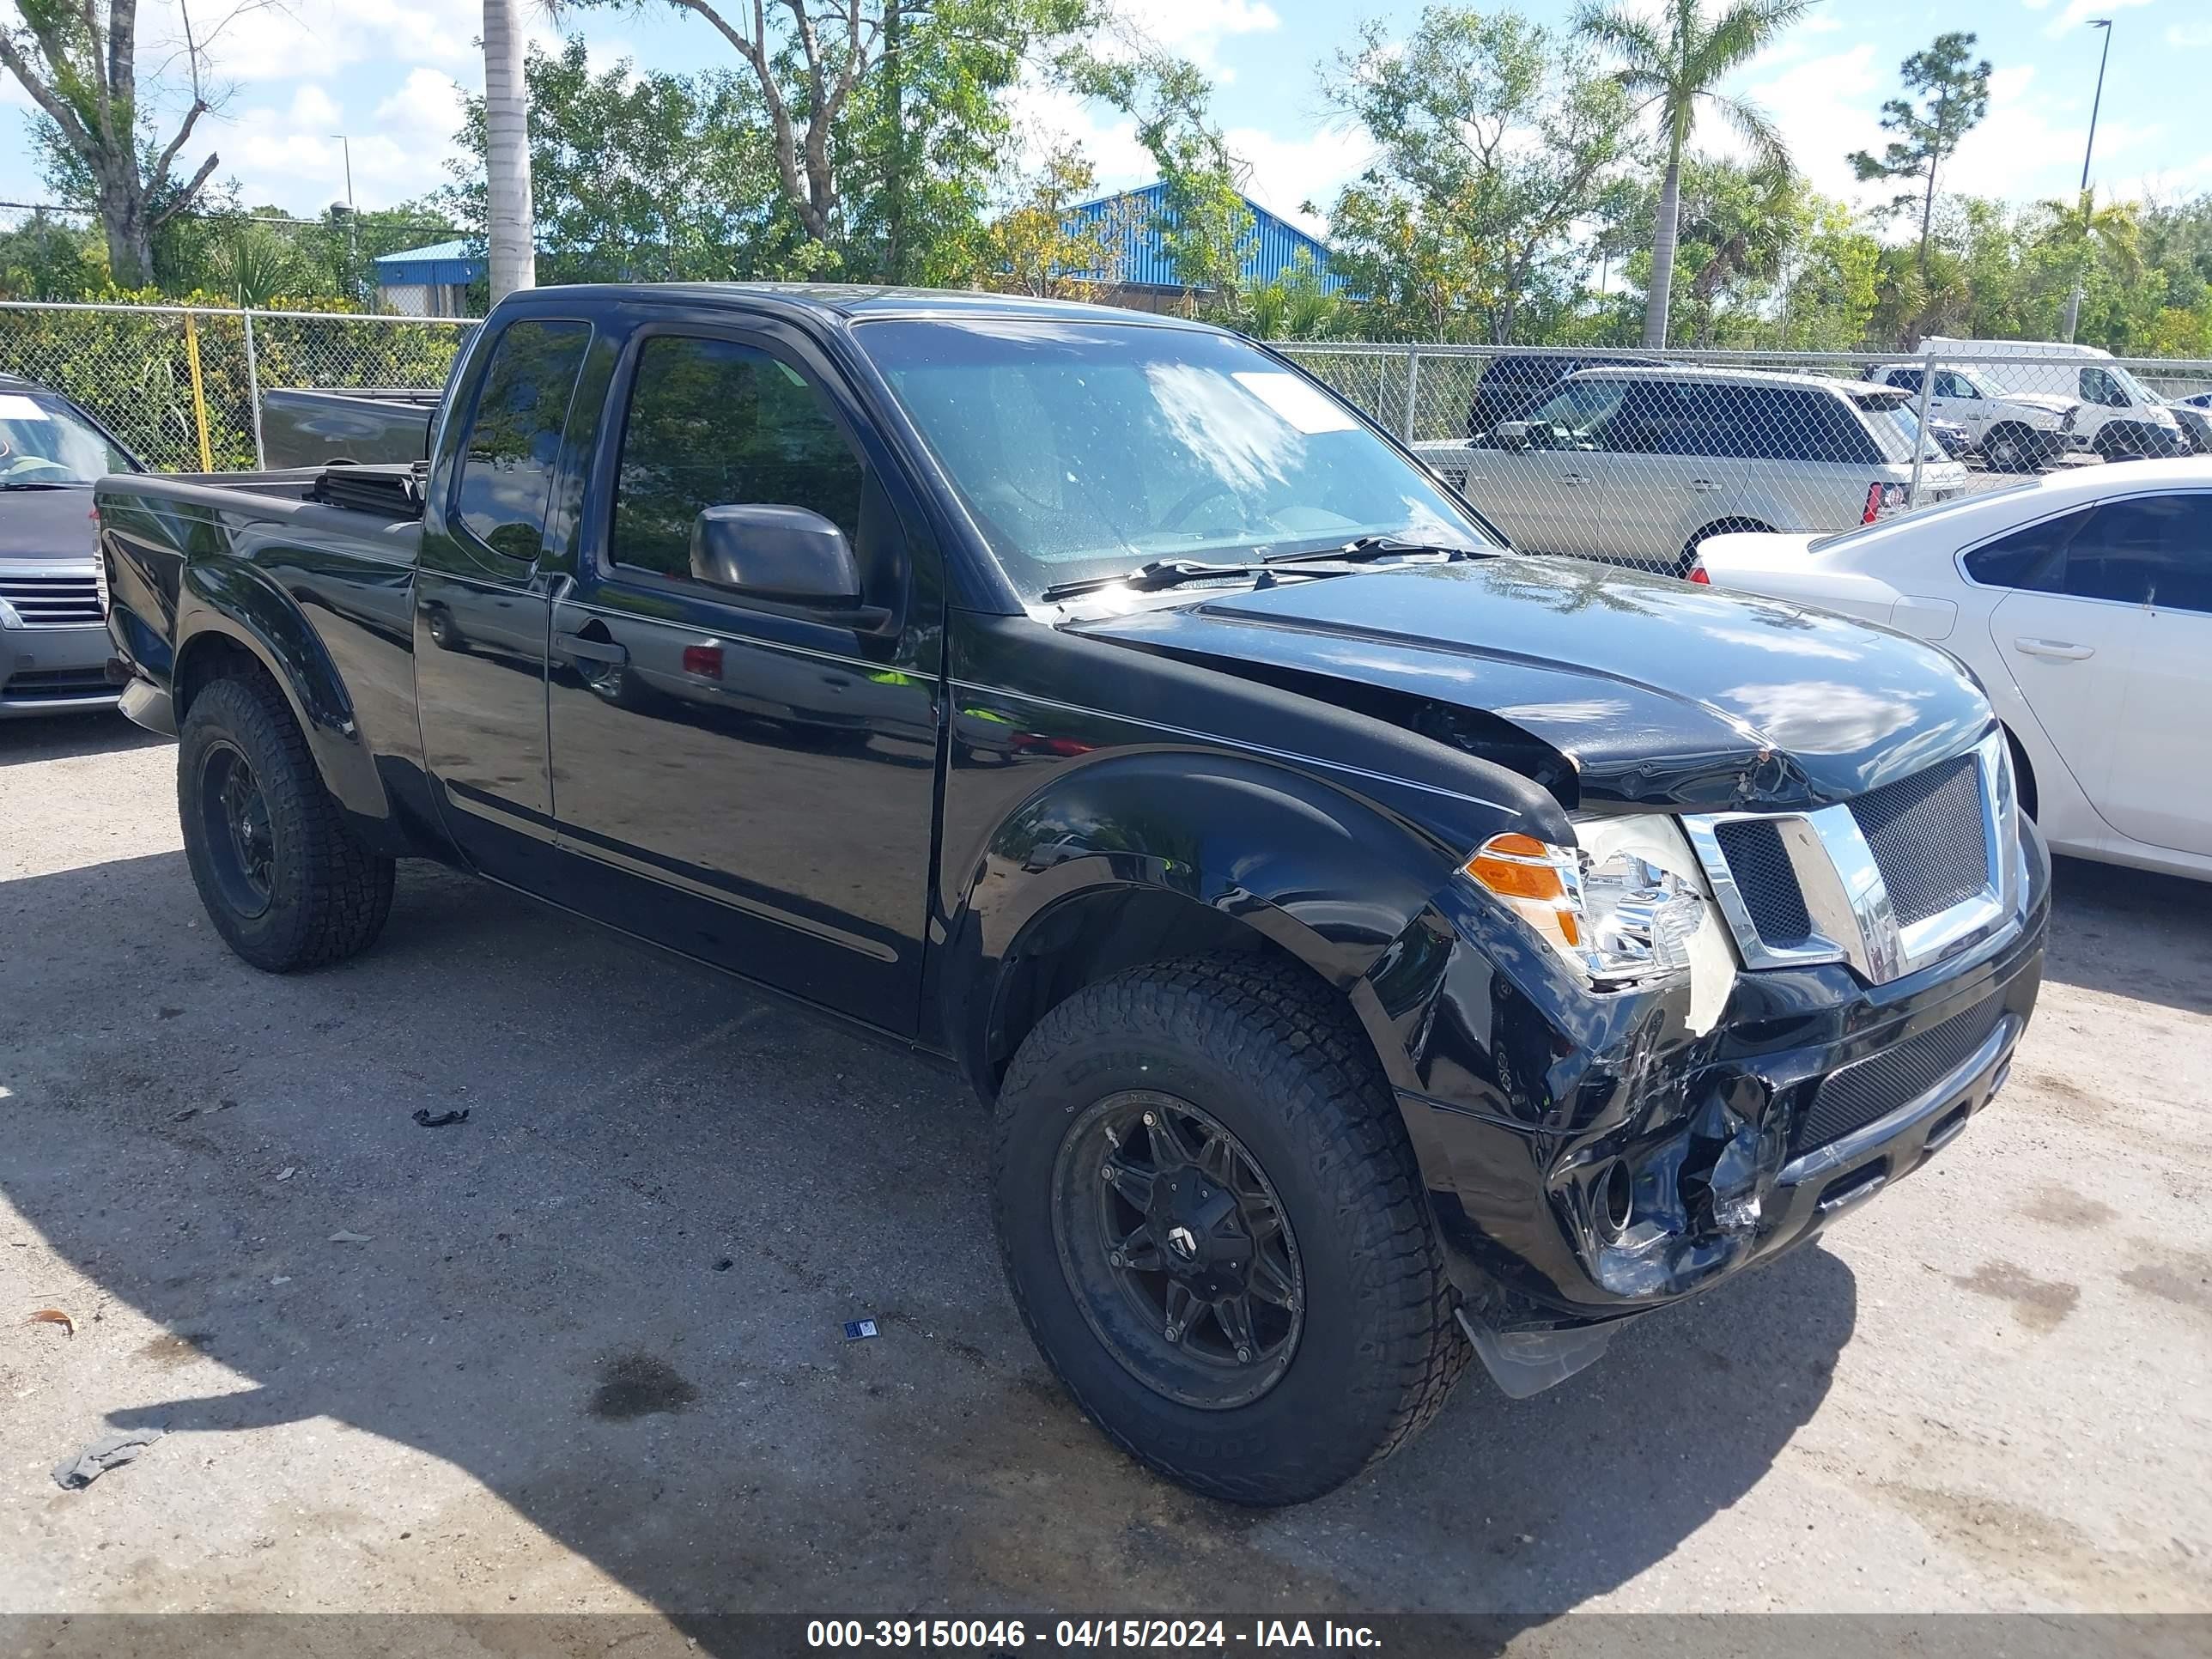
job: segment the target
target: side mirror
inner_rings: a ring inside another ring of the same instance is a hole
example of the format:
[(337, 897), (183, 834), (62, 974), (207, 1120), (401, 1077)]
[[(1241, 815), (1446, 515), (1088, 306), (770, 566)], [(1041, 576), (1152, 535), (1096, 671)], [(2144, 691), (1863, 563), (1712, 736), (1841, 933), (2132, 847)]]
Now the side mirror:
[(1499, 422), (1492, 430), (1492, 436), (1494, 442), (1503, 449), (1519, 451), (1526, 450), (1531, 447), (1529, 422), (1516, 420)]
[(704, 508), (694, 520), (690, 550), (690, 574), (699, 580), (781, 603), (840, 608), (858, 606), (861, 586), (856, 559), (842, 530), (812, 510), (787, 505), (727, 504)]

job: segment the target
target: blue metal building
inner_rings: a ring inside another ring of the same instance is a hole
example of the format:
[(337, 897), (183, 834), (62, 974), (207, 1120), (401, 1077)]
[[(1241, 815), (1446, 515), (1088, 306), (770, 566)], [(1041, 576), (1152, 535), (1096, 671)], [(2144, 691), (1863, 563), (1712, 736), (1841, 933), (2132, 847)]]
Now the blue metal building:
[[(1186, 290), (1163, 246), (1157, 222), (1162, 216), (1165, 184), (1158, 181), (1139, 189), (1113, 193), (1079, 205), (1071, 210), (1078, 220), (1097, 222), (1121, 210), (1133, 221), (1125, 240), (1119, 283), (1124, 289), (1178, 295)], [(1242, 272), (1248, 282), (1267, 283), (1284, 276), (1303, 255), (1310, 258), (1327, 292), (1340, 291), (1344, 280), (1332, 270), (1327, 245), (1246, 197), (1243, 201), (1254, 217), (1254, 233)]]
[(485, 276), (486, 260), (481, 253), (473, 253), (468, 242), (458, 240), (382, 256), (373, 261), (380, 309), (402, 314), (435, 316), (465, 315), (468, 285)]

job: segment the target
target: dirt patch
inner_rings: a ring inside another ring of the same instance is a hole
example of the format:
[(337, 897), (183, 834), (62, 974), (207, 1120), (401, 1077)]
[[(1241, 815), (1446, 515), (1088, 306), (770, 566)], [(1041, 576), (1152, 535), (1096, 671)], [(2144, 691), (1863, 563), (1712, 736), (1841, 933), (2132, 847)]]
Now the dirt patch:
[(2063, 1282), (2040, 1279), (2007, 1261), (1986, 1261), (1969, 1275), (1945, 1275), (1958, 1287), (2009, 1304), (2021, 1325), (2032, 1331), (2042, 1334), (2056, 1328), (2079, 1303), (2080, 1292), (2077, 1286)]
[[(2212, 1258), (2185, 1254), (2178, 1255), (2160, 1255), (2159, 1259), (2138, 1262), (2118, 1275), (2123, 1284), (2172, 1304), (2203, 1314), (2212, 1315)], [(2148, 1255), (2154, 1253), (2139, 1240), (2137, 1248)]]
[(698, 1389), (665, 1361), (650, 1354), (634, 1352), (614, 1357), (603, 1368), (600, 1382), (587, 1407), (588, 1414), (604, 1420), (623, 1421), (653, 1414), (680, 1413), (698, 1400)]
[(137, 1356), (167, 1370), (178, 1369), (206, 1358), (206, 1347), (211, 1339), (208, 1334), (163, 1332), (137, 1349)]
[(2033, 1219), (2067, 1229), (2083, 1230), (2106, 1225), (2118, 1218), (2118, 1212), (2108, 1205), (2084, 1196), (2061, 1183), (2047, 1182), (2040, 1187), (2033, 1199), (2022, 1208), (2022, 1213)]

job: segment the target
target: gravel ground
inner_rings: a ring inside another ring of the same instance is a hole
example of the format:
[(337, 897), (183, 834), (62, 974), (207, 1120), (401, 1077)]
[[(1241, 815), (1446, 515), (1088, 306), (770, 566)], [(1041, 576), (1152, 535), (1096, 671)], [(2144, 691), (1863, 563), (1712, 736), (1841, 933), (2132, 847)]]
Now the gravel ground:
[[(1263, 1516), (1201, 1503), (1139, 1472), (1082, 1422), (1024, 1340), (997, 1273), (982, 1197), (982, 1115), (957, 1084), (896, 1052), (858, 1044), (685, 965), (429, 866), (406, 866), (384, 941), (356, 963), (301, 979), (263, 977), (230, 957), (204, 920), (179, 848), (170, 748), (107, 719), (0, 725), (0, 1612), (977, 1613), (998, 1609), (1455, 1610), (1533, 1626), (1566, 1611), (2212, 1611), (2212, 887), (2064, 864), (2046, 993), (2003, 1098), (1931, 1165), (1779, 1264), (1625, 1333), (1603, 1364), (1534, 1400), (1510, 1402), (1475, 1374), (1417, 1446), (1321, 1504)], [(113, 1425), (169, 1430), (139, 1461), (75, 1493), (56, 1487), (54, 1462)], [(411, 1112), (468, 1105), (465, 1124), (426, 1131)], [(28, 1314), (66, 1310), (76, 1334)]]

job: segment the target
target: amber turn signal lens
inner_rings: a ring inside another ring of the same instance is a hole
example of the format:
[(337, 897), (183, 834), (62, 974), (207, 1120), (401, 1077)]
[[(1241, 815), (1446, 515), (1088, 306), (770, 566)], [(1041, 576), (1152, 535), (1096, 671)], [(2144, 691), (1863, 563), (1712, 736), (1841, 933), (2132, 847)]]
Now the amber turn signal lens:
[(1530, 919), (1555, 929), (1568, 945), (1579, 944), (1579, 927), (1562, 872), (1559, 852), (1526, 835), (1508, 832), (1491, 838), (1463, 866), (1467, 873), (1486, 890), (1504, 899), (1536, 908)]

